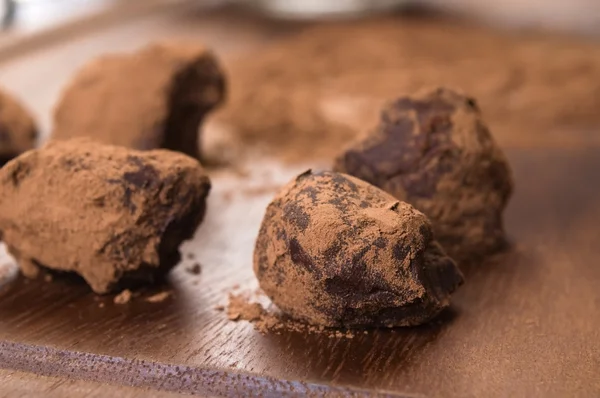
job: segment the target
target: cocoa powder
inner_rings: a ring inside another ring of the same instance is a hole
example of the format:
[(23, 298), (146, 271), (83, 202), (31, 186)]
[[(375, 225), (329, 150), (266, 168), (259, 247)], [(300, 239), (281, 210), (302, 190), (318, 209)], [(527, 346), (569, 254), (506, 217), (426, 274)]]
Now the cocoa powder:
[[(251, 322), (256, 330), (263, 334), (271, 333), (280, 334), (284, 332), (293, 332), (319, 334), (331, 338), (352, 338), (356, 335), (357, 331), (337, 328), (327, 328), (323, 326), (314, 326), (294, 320), (288, 317), (273, 306), (266, 308), (256, 300), (262, 298), (262, 294), (258, 292), (250, 293), (244, 292), (237, 294), (230, 294), (227, 309), (228, 320), (237, 321), (246, 321)], [(220, 305), (217, 310), (221, 311), (226, 309)]]
[(74, 77), (63, 93), (55, 112), (52, 138), (59, 139), (86, 136), (103, 143), (145, 150), (164, 148), (179, 151), (199, 159), (198, 129), (206, 114), (223, 101), (225, 96), (225, 80), (216, 57), (202, 45), (186, 43), (154, 43), (132, 54), (110, 54), (98, 58), (85, 65)]
[(600, 124), (600, 47), (597, 43), (552, 35), (518, 33), (510, 34), (442, 20), (412, 19), (390, 17), (317, 26), (229, 64), (231, 82), (230, 103), (218, 118), (220, 122), (233, 127), (240, 145), (264, 145), (274, 154), (293, 160), (330, 156), (360, 132), (365, 132), (375, 123), (384, 102), (402, 95), (411, 94), (424, 87), (441, 85), (455, 87), (469, 93), (478, 99), (487, 121), (502, 146), (526, 146), (533, 143), (555, 146), (579, 145), (584, 137), (587, 145), (592, 139), (600, 143), (600, 138), (564, 133), (566, 128), (582, 129)]
[(331, 327), (412, 326), (427, 322), (449, 305), (451, 295), (463, 282), (462, 274), (433, 238), (429, 222), (425, 215), (374, 186), (341, 173), (325, 172), (314, 173), (310, 170), (296, 177), (280, 191), (269, 205), (261, 225), (254, 252), (254, 270), (261, 288), (279, 309), (294, 319), (314, 325)]
[(513, 190), (512, 174), (506, 158), (483, 121), (476, 100), (459, 92), (445, 88), (439, 88), (392, 100), (382, 111), (379, 123), (365, 138), (353, 144), (336, 159), (333, 170), (349, 174), (381, 188), (399, 199), (408, 202), (431, 219), (435, 236), (452, 257), (458, 260), (479, 258), (495, 252), (507, 246), (502, 215)]
[(163, 150), (141, 151), (120, 147), (100, 144), (86, 139), (74, 139), (62, 141), (53, 141), (41, 148), (26, 152), (0, 169), (0, 233), (10, 252), (16, 259), (25, 277), (36, 277), (41, 267), (64, 272), (73, 272), (81, 275), (96, 293), (104, 293), (159, 280), (180, 261), (179, 246), (184, 240), (191, 238), (204, 216), (207, 196), (210, 190), (210, 181), (201, 165), (194, 159), (180, 153)]

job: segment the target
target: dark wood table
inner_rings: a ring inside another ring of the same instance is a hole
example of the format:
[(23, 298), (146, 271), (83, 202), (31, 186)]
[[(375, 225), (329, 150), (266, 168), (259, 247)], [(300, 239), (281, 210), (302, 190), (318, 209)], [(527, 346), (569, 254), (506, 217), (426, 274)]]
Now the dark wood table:
[[(215, 307), (227, 304), (228, 293), (256, 288), (251, 262), (254, 239), (265, 207), (278, 186), (303, 167), (284, 166), (268, 159), (248, 166), (246, 178), (227, 170), (215, 171), (207, 218), (192, 241), (183, 244), (184, 261), (171, 273), (168, 285), (156, 289), (169, 289), (173, 294), (163, 302), (149, 304), (140, 296), (123, 305), (114, 304), (112, 296), (95, 297), (81, 281), (56, 277), (52, 282), (6, 277), (0, 292), (0, 384), (0, 396), (93, 396), (160, 397), (183, 393), (211, 396), (382, 396), (589, 397), (600, 396), (600, 149), (582, 142), (580, 148), (558, 149), (540, 145), (524, 148), (505, 147), (515, 173), (516, 191), (504, 219), (513, 244), (509, 251), (480, 263), (463, 265), (467, 281), (454, 297), (453, 306), (430, 325), (417, 328), (373, 331), (350, 338), (293, 332), (259, 334), (249, 322), (234, 322)], [(30, 103), (39, 114), (47, 112), (61, 84), (90, 51), (72, 55), (74, 43), (0, 65), (0, 79), (5, 78), (15, 91), (28, 94), (41, 87)], [(78, 48), (101, 42), (98, 53), (128, 34), (134, 44), (141, 31), (152, 37), (169, 32), (185, 37), (185, 22), (176, 27), (156, 20), (145, 20), (83, 40)], [(32, 71), (29, 60), (42, 61), (56, 72), (57, 80), (43, 86), (34, 80), (23, 80)], [(266, 41), (278, 28), (251, 28), (246, 40), (254, 44)], [(226, 34), (214, 20), (198, 30), (215, 29), (212, 37), (222, 41)], [(191, 275), (186, 268), (197, 261), (203, 266), (200, 275)]]

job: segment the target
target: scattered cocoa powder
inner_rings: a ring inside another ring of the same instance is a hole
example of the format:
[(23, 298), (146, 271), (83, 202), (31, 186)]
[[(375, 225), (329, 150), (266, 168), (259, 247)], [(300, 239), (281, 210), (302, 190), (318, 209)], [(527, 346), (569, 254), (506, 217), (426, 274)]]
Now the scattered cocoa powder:
[(200, 264), (199, 263), (195, 263), (189, 267), (186, 268), (186, 271), (191, 274), (194, 275), (198, 275), (200, 274), (202, 269)]
[(114, 297), (114, 303), (117, 304), (121, 305), (130, 302), (132, 295), (131, 291), (128, 289), (126, 289)]
[(180, 261), (178, 249), (183, 240), (191, 238), (204, 215), (206, 197), (210, 189), (210, 182), (200, 164), (194, 159), (180, 153), (163, 150), (139, 151), (126, 148), (99, 144), (86, 139), (74, 139), (63, 141), (54, 141), (39, 149), (28, 151), (0, 169), (0, 231), (10, 253), (16, 258), (23, 273), (31, 278), (37, 274), (39, 267), (46, 267), (54, 270), (75, 272), (82, 276), (96, 293), (104, 293), (123, 287), (155, 282)]
[(241, 319), (251, 321), (256, 321), (260, 319), (264, 312), (263, 308), (260, 304), (256, 303), (251, 303), (247, 301), (240, 295), (229, 294), (229, 304), (227, 308), (227, 315), (230, 320), (237, 320)]
[[(322, 326), (315, 326), (291, 319), (276, 308), (265, 309), (260, 303), (253, 301), (252, 295), (247, 292), (235, 295), (230, 294), (227, 309), (228, 318), (233, 321), (247, 321), (252, 323), (256, 330), (263, 334), (272, 333), (280, 334), (284, 332), (317, 333), (332, 338), (354, 338), (356, 331), (344, 329), (333, 329)], [(226, 308), (219, 305), (216, 309), (221, 310)]]
[(38, 130), (32, 117), (24, 107), (17, 99), (0, 89), (0, 167), (15, 157), (28, 150), (34, 148), (38, 135)]
[(171, 296), (171, 292), (169, 291), (163, 291), (150, 296), (146, 298), (145, 299), (146, 302), (155, 303), (162, 302), (164, 301)]
[(512, 177), (508, 163), (503, 153), (496, 143), (482, 119), (476, 101), (472, 98), (449, 89), (440, 88), (432, 90), (426, 90), (413, 96), (401, 97), (387, 104), (382, 111), (379, 125), (371, 133), (338, 156), (335, 162), (334, 170), (352, 175), (381, 188), (401, 200), (408, 202), (431, 218), (435, 236), (449, 254), (456, 259), (470, 259), (493, 253), (506, 246), (502, 215), (513, 189)]
[(278, 193), (267, 209), (258, 236), (254, 253), (254, 270), (260, 286), (277, 307), (292, 318), (314, 325), (331, 327), (412, 326), (428, 321), (449, 305), (450, 294), (462, 283), (462, 274), (433, 238), (430, 224), (425, 215), (374, 186), (344, 174), (329, 172), (314, 173), (309, 170), (295, 178)]
[(219, 117), (220, 122), (232, 127), (241, 145), (264, 144), (274, 153), (292, 160), (330, 156), (342, 146), (373, 125), (385, 101), (415, 92), (424, 87), (444, 85), (461, 89), (478, 98), (485, 116), (501, 146), (526, 146), (532, 143), (560, 147), (600, 141), (600, 137), (565, 132), (566, 128), (584, 129), (600, 124), (600, 47), (596, 42), (547, 34), (497, 32), (487, 28), (471, 26), (445, 20), (387, 17), (318, 26), (281, 40), (270, 47), (229, 64), (231, 87), (229, 104)]
[(74, 78), (63, 94), (55, 113), (53, 138), (62, 139), (80, 136), (87, 136), (104, 143), (124, 146), (143, 150), (165, 148), (180, 151), (199, 159), (198, 128), (207, 113), (223, 101), (225, 94), (225, 81), (216, 58), (200, 44), (160, 43), (150, 45), (133, 54), (107, 55), (99, 58), (86, 65)]

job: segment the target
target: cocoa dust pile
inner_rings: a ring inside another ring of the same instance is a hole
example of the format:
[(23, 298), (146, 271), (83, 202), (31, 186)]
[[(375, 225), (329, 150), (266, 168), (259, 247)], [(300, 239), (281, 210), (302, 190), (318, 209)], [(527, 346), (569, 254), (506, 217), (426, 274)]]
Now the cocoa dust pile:
[(463, 278), (459, 270), (434, 239), (428, 218), (408, 204), (363, 181), (340, 173), (326, 172), (314, 173), (309, 170), (299, 175), (279, 192), (269, 205), (261, 225), (254, 252), (254, 270), (261, 288), (278, 308), (294, 319), (318, 326), (355, 328), (377, 326), (389, 327), (418, 325), (427, 322), (449, 305), (451, 294), (462, 284)]
[(0, 169), (0, 233), (10, 252), (17, 260), (25, 276), (34, 277), (39, 273), (39, 266), (59, 271), (74, 272), (82, 276), (96, 293), (103, 293), (158, 280), (180, 261), (179, 244), (191, 237), (202, 220), (205, 212), (205, 201), (210, 189), (210, 182), (201, 165), (194, 159), (180, 153), (164, 150), (138, 151), (126, 148), (99, 144), (88, 139), (74, 139), (62, 141), (53, 141), (42, 148), (26, 152)]
[(180, 151), (199, 159), (198, 129), (206, 114), (221, 103), (225, 96), (225, 79), (215, 56), (201, 45), (174, 43), (157, 43), (148, 46), (133, 54), (118, 54), (106, 55), (92, 61), (76, 74), (64, 92), (55, 112), (53, 138), (59, 139), (86, 136), (106, 144), (119, 145), (142, 150), (165, 148)]
[(485, 256), (506, 247), (507, 243), (504, 231), (502, 214), (514, 187), (508, 162), (484, 123), (475, 99), (452, 90), (440, 88), (410, 96), (401, 97), (389, 103), (382, 111), (379, 126), (364, 139), (354, 144), (336, 159), (334, 170), (352, 175), (379, 187), (401, 200), (408, 202), (431, 219), (435, 236), (449, 254), (457, 260)]
[(417, 20), (390, 17), (310, 28), (299, 34), (230, 64), (231, 89), (229, 105), (220, 116), (220, 121), (233, 126), (242, 145), (263, 143), (275, 152), (296, 160), (310, 156), (329, 156), (356, 135), (356, 131), (364, 132), (374, 125), (384, 101), (410, 94), (424, 87), (439, 86), (455, 87), (469, 93), (479, 100), (484, 115), (501, 146), (526, 146), (534, 143), (555, 146), (577, 145), (584, 138), (586, 143), (599, 137), (582, 137), (564, 131), (568, 128), (587, 128), (600, 124), (600, 46), (596, 43), (549, 35), (499, 33), (485, 29), (438, 20)]
[(226, 309), (228, 319), (234, 321), (239, 321), (241, 320), (251, 322), (258, 331), (263, 334), (270, 333), (280, 334), (284, 332), (317, 333), (332, 338), (353, 338), (358, 332), (355, 330), (337, 329), (326, 328), (322, 326), (315, 326), (293, 320), (275, 308), (266, 308), (256, 301), (258, 294), (239, 293), (241, 294), (230, 294), (228, 306), (216, 308), (221, 311)]

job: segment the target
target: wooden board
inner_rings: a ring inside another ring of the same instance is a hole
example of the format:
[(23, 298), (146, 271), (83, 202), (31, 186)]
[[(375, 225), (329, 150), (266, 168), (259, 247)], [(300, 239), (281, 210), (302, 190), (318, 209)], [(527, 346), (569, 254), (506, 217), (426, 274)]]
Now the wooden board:
[[(244, 173), (225, 170), (212, 172), (214, 189), (210, 197), (207, 218), (192, 241), (183, 244), (184, 261), (170, 275), (168, 287), (173, 296), (161, 303), (147, 303), (139, 296), (126, 305), (115, 305), (110, 297), (96, 298), (82, 282), (62, 278), (49, 282), (6, 277), (0, 293), (0, 368), (14, 370), (25, 384), (41, 379), (21, 372), (53, 377), (72, 385), (106, 383), (116, 390), (126, 386), (166, 392), (224, 396), (441, 396), (532, 397), (600, 395), (600, 266), (600, 147), (587, 147), (583, 141), (581, 147), (567, 150), (540, 148), (506, 148), (516, 177), (516, 191), (506, 215), (507, 229), (514, 243), (512, 250), (482, 263), (465, 265), (466, 283), (456, 294), (453, 306), (434, 323), (419, 328), (371, 331), (348, 339), (296, 332), (263, 335), (246, 322), (233, 322), (214, 307), (226, 304), (229, 292), (252, 290), (256, 286), (251, 263), (253, 245), (263, 211), (278, 186), (309, 165), (289, 167), (268, 159), (247, 165)], [(32, 99), (36, 111), (47, 116), (61, 83), (82, 60), (126, 36), (132, 39), (119, 48), (135, 46), (142, 31), (152, 38), (171, 30), (174, 36), (191, 34), (184, 24), (145, 21), (72, 43), (33, 57), (39, 63), (43, 61), (56, 72), (57, 79), (44, 86), (35, 74), (28, 75), (26, 58), (0, 66), (0, 78), (20, 76), (20, 80), (6, 79), (14, 90)], [(256, 27), (248, 37), (260, 43), (277, 29)], [(16, 394), (22, 383), (0, 383), (0, 396)], [(198, 261), (203, 267), (200, 275), (191, 275), (185, 268)], [(149, 392), (132, 389), (129, 396), (147, 396)], [(224, 27), (211, 31), (223, 39)], [(103, 43), (89, 51), (90, 43)]]
[(139, 388), (122, 386), (108, 385), (100, 383), (62, 378), (56, 378), (9, 370), (0, 370), (0, 396), (14, 398), (74, 398), (78, 397), (95, 398), (101, 398), (109, 396), (113, 396), (121, 398), (133, 398), (150, 395), (154, 398), (176, 398), (182, 396), (176, 393), (163, 392), (144, 390)]

